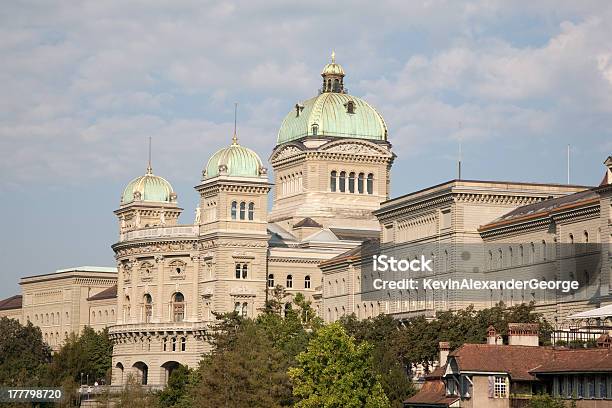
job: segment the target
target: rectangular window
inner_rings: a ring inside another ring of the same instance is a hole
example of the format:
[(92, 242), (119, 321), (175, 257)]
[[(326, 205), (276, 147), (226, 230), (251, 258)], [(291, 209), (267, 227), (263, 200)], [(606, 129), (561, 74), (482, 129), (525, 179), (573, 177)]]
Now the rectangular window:
[(607, 392), (607, 378), (605, 377), (600, 377), (599, 392), (599, 397), (602, 398), (607, 398), (608, 393)]
[(495, 376), (494, 385), (494, 397), (497, 398), (507, 398), (507, 389), (506, 378), (501, 376)]

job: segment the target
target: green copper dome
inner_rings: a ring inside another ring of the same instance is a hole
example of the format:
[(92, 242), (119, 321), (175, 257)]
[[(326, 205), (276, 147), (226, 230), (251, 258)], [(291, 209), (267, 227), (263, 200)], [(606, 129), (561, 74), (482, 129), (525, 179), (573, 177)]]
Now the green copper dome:
[(218, 151), (209, 159), (204, 171), (204, 179), (209, 179), (221, 175), (245, 177), (258, 177), (267, 173), (259, 156), (252, 150), (242, 145), (238, 144), (236, 137), (234, 135), (233, 143), (229, 146)]
[(332, 62), (326, 65), (322, 72), (323, 82), (321, 93), (315, 97), (295, 105), (294, 109), (286, 115), (279, 130), (277, 138), (277, 145), (305, 137), (323, 137), (327, 136), (343, 138), (355, 138), (387, 141), (387, 129), (384, 119), (375, 109), (362, 99), (345, 93), (343, 79), (345, 75), (343, 67), (335, 62), (335, 54), (332, 54)]
[(326, 92), (297, 105), (294, 110), (288, 113), (283, 121), (278, 133), (277, 144), (281, 144), (308, 136), (325, 136), (368, 139), (373, 140), (387, 140), (387, 128), (383, 117), (365, 101), (357, 97), (342, 93)]
[(145, 175), (133, 179), (125, 188), (121, 199), (121, 204), (128, 204), (135, 201), (156, 202), (166, 202), (170, 203), (176, 201), (176, 196), (170, 183), (160, 176), (153, 175), (151, 167), (148, 167), (147, 172)]

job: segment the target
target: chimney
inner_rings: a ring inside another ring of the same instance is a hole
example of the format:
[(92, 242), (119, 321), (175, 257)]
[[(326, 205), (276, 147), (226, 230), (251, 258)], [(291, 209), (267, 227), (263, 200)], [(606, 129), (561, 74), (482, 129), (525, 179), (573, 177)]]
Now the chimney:
[(487, 330), (487, 344), (493, 345), (497, 344), (498, 337), (495, 329), (494, 326), (490, 325)]
[(450, 350), (450, 343), (448, 342), (439, 342), (439, 366), (442, 366), (446, 364), (447, 360)]
[(509, 345), (535, 346), (539, 346), (539, 339), (538, 335), (539, 329), (539, 324), (535, 323), (508, 323), (508, 339)]

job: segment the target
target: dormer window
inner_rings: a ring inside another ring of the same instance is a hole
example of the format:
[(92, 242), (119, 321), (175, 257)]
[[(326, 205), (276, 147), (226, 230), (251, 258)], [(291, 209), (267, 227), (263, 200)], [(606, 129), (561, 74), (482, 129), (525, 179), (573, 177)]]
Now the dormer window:
[(352, 101), (348, 101), (345, 105), (348, 114), (354, 114), (355, 112), (355, 103)]
[(296, 113), (296, 117), (299, 117), (301, 113), (304, 109), (304, 106), (300, 105), (301, 104), (296, 104), (295, 107)]
[(317, 136), (318, 132), (318, 126), (317, 124), (313, 124), (312, 127), (312, 134), (313, 136)]

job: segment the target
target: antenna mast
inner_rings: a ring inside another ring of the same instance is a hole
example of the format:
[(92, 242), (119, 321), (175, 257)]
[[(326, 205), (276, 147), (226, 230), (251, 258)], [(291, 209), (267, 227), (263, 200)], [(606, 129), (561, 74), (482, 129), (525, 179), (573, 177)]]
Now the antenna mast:
[(463, 123), (459, 122), (459, 147), (458, 166), (458, 180), (462, 180), (462, 140), (461, 136), (462, 124)]
[(568, 144), (567, 147), (567, 183), (569, 186), (570, 182), (570, 144)]
[(149, 136), (148, 151), (148, 161), (147, 174), (152, 174), (151, 157), (151, 150), (152, 138), (153, 137)]
[(239, 103), (235, 102), (234, 127), (234, 131), (232, 140), (232, 144), (238, 144), (237, 133), (237, 108), (238, 104)]

